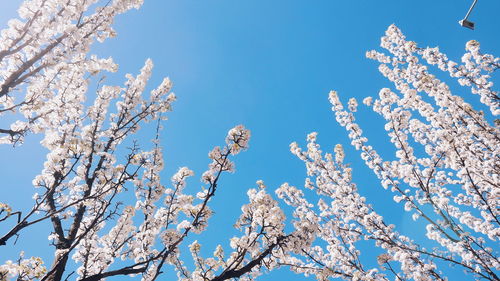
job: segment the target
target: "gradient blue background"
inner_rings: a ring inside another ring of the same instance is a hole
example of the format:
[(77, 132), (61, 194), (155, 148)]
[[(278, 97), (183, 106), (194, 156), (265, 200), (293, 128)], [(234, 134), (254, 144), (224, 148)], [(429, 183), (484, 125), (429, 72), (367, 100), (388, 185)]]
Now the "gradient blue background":
[[(303, 144), (308, 132), (317, 131), (324, 150), (332, 150), (336, 143), (345, 144), (348, 162), (352, 162), (354, 177), (361, 191), (388, 221), (399, 226), (398, 231), (413, 235), (418, 240), (422, 238), (421, 223), (414, 223), (399, 205), (392, 203), (392, 195), (381, 188), (372, 172), (364, 166), (357, 153), (349, 147), (345, 131), (336, 124), (327, 99), (329, 90), (337, 90), (344, 101), (351, 97), (361, 98), (377, 95), (380, 88), (393, 86), (378, 73), (377, 63), (364, 58), (367, 50), (378, 49), (380, 38), (390, 24), (396, 24), (410, 40), (415, 41), (422, 47), (439, 45), (442, 51), (455, 61), (459, 61), (466, 42), (472, 39), (480, 40), (483, 52), (500, 54), (500, 1), (479, 1), (470, 18), (477, 25), (474, 31), (460, 27), (457, 21), (463, 18), (472, 1), (407, 1), (403, 0), (381, 1), (318, 1), (211, 0), (155, 1), (149, 0), (139, 9), (118, 17), (115, 26), (118, 36), (94, 47), (92, 51), (104, 57), (111, 56), (120, 66), (118, 73), (108, 75), (108, 83), (123, 84), (125, 72), (136, 74), (147, 58), (153, 59), (155, 66), (149, 86), (153, 89), (166, 75), (172, 79), (178, 99), (162, 133), (162, 145), (165, 150), (166, 167), (163, 174), (165, 184), (180, 166), (189, 166), (199, 177), (208, 164), (207, 153), (213, 146), (222, 144), (227, 130), (238, 124), (243, 124), (252, 131), (250, 149), (235, 158), (237, 173), (225, 175), (211, 206), (217, 214), (210, 220), (209, 230), (197, 238), (205, 247), (206, 253), (211, 253), (217, 243), (228, 245), (228, 239), (237, 233), (231, 227), (240, 214), (240, 206), (247, 201), (246, 190), (255, 186), (255, 180), (263, 179), (271, 192), (285, 181), (302, 187), (305, 175), (304, 165), (289, 152), (289, 144), (294, 140)], [(29, 136), (25, 145), (15, 148), (0, 146), (3, 193), (1, 200), (24, 209), (31, 207), (32, 186), (30, 181), (42, 168), (45, 151), (39, 147), (40, 136)], [(387, 156), (391, 153), (381, 119), (369, 110), (361, 109), (359, 119), (372, 144)], [(31, 240), (26, 254), (47, 256), (47, 236), (24, 233)], [(4, 27), (8, 18), (14, 17), (19, 0), (0, 0), (0, 25)], [(265, 276), (260, 280), (304, 280), (303, 276), (280, 270)], [(0, 262), (13, 257), (10, 253), (27, 247), (24, 240), (2, 252)], [(201, 184), (197, 177), (189, 182), (188, 192), (196, 193)], [(374, 263), (375, 252), (362, 254), (368, 263)], [(145, 132), (135, 137), (146, 141), (154, 136)], [(44, 231), (43, 225), (30, 231)]]

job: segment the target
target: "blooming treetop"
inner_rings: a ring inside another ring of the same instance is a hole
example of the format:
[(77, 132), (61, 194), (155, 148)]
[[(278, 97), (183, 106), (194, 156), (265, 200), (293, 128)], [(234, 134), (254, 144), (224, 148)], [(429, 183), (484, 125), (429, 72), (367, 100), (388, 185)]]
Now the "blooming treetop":
[[(500, 193), (499, 169), (500, 141), (498, 127), (491, 125), (492, 119), (500, 113), (498, 93), (493, 90), (490, 73), (500, 68), (500, 59), (480, 52), (477, 41), (468, 42), (461, 64), (451, 61), (436, 48), (420, 48), (413, 42), (407, 41), (397, 26), (391, 25), (382, 39), (381, 45), (389, 54), (373, 51), (367, 53), (368, 57), (380, 62), (379, 71), (393, 83), (398, 93), (387, 88), (381, 89), (378, 99), (367, 98), (363, 101), (386, 120), (385, 128), (396, 151), (394, 160), (386, 162), (368, 142), (354, 116), (358, 105), (356, 99), (350, 99), (346, 110), (335, 91), (331, 92), (329, 98), (338, 123), (347, 130), (353, 146), (361, 152), (361, 157), (380, 180), (381, 186), (392, 191), (394, 201), (403, 204), (405, 210), (412, 213), (414, 220), (421, 219), (427, 223), (426, 235), (436, 247), (428, 250), (410, 237), (399, 234), (396, 226), (387, 223), (359, 193), (358, 189), (351, 179), (351, 168), (343, 163), (344, 153), (341, 145), (337, 145), (334, 155), (322, 152), (316, 141), (316, 133), (309, 134), (307, 150), (303, 150), (293, 142), (290, 150), (306, 164), (308, 176), (305, 187), (316, 191), (321, 199), (315, 204), (308, 201), (301, 190), (286, 184), (277, 189), (278, 195), (295, 208), (296, 225), (304, 229), (304, 233), (311, 233), (324, 242), (301, 248), (303, 258), (287, 257), (283, 262), (296, 271), (315, 275), (321, 280), (336, 277), (355, 280), (387, 280), (391, 275), (397, 280), (447, 280), (439, 265), (450, 265), (461, 269), (476, 279), (499, 280), (500, 259), (494, 248), (500, 237), (499, 197)], [(429, 73), (430, 66), (434, 65), (458, 80), (460, 84), (480, 96), (480, 101), (490, 109), (489, 115), (476, 110), (459, 96), (452, 94), (449, 86)], [(376, 260), (390, 275), (361, 263), (361, 249), (357, 246), (361, 240), (370, 240), (383, 251)], [(422, 146), (425, 153), (415, 152), (417, 146)]]
[[(182, 193), (188, 177), (193, 176), (193, 172), (187, 168), (180, 168), (167, 186), (161, 181), (160, 173), (164, 167), (159, 137), (160, 124), (151, 150), (143, 150), (138, 143), (126, 141), (145, 122), (160, 122), (176, 97), (170, 91), (172, 84), (167, 78), (146, 96), (144, 92), (153, 67), (152, 61), (148, 60), (137, 76), (127, 75), (124, 87), (104, 85), (100, 80), (93, 102), (87, 106), (84, 101), (90, 96), (88, 86), (92, 77), (103, 71), (114, 71), (117, 67), (111, 59), (100, 59), (87, 53), (94, 39), (100, 41), (115, 35), (111, 25), (115, 16), (132, 8), (138, 8), (142, 1), (70, 1), (34, 0), (23, 3), (19, 10), (20, 19), (10, 20), (8, 28), (1, 33), (0, 58), (0, 115), (13, 111), (18, 119), (7, 128), (0, 130), (2, 143), (20, 142), (27, 132), (44, 133), (42, 145), (49, 150), (42, 172), (32, 181), (36, 189), (33, 208), (22, 215), (4, 203), (0, 203), (0, 222), (10, 225), (11, 229), (0, 235), (0, 245), (12, 243), (15, 237), (21, 244), (24, 230), (37, 223), (48, 221), (53, 226), (49, 237), (55, 249), (53, 264), (47, 268), (38, 257), (26, 258), (22, 255), (0, 266), (0, 278), (59, 280), (76, 273), (78, 280), (99, 280), (113, 276), (141, 274), (144, 280), (155, 280), (167, 264), (179, 272), (180, 278), (197, 279), (202, 272), (220, 280), (242, 275), (261, 266), (262, 261), (282, 240), (279, 229), (271, 236), (254, 233), (260, 229), (271, 228), (270, 224), (260, 225), (263, 218), (274, 214), (260, 215), (253, 231), (246, 231), (240, 242), (231, 241), (236, 251), (225, 259), (218, 250), (218, 267), (207, 270), (201, 267), (190, 274), (179, 258), (179, 247), (189, 234), (204, 231), (212, 214), (208, 204), (215, 193), (221, 174), (234, 171), (234, 164), (228, 159), (248, 147), (250, 132), (240, 125), (228, 131), (225, 147), (215, 147), (209, 154), (211, 162), (207, 171), (201, 176), (206, 187), (195, 196)], [(135, 204), (129, 205), (124, 203), (128, 192), (135, 194)], [(251, 221), (254, 216), (243, 213), (241, 223)], [(70, 258), (79, 264), (74, 270), (67, 264)], [(251, 196), (252, 205), (265, 204)], [(248, 253), (248, 242), (254, 250)], [(119, 154), (125, 149), (129, 151), (124, 155)]]

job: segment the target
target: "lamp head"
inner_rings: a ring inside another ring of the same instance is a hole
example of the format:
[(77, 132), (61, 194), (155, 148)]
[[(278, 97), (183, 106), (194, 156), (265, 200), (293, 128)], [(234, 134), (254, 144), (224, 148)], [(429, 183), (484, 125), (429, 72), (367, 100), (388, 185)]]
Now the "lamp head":
[(460, 20), (459, 23), (462, 26), (468, 28), (472, 30), (474, 30), (474, 28), (475, 24), (473, 22), (466, 20), (468, 19), (462, 19), (464, 20)]

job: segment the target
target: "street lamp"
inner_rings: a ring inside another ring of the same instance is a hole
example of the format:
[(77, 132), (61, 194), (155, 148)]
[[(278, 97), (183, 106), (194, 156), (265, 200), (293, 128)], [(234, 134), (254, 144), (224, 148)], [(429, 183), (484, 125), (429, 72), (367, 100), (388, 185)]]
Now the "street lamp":
[(474, 30), (474, 23), (470, 21), (468, 21), (468, 18), (472, 10), (476, 4), (478, 0), (474, 0), (466, 15), (464, 19), (459, 21), (459, 24), (464, 27)]

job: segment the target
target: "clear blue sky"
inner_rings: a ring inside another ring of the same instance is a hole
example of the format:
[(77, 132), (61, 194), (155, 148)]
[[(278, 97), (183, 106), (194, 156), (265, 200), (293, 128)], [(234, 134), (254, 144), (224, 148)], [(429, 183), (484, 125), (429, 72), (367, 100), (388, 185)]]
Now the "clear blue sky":
[[(255, 186), (255, 180), (262, 179), (272, 191), (285, 181), (301, 187), (305, 176), (304, 165), (289, 152), (288, 146), (293, 140), (302, 143), (309, 132), (318, 131), (323, 150), (331, 150), (336, 143), (347, 143), (345, 131), (336, 124), (327, 99), (328, 92), (333, 89), (338, 91), (344, 101), (351, 97), (362, 98), (377, 94), (380, 88), (392, 86), (378, 72), (376, 63), (365, 58), (365, 51), (378, 48), (380, 38), (390, 24), (396, 24), (410, 40), (416, 41), (421, 47), (438, 46), (454, 60), (459, 60), (467, 40), (480, 40), (483, 51), (500, 55), (500, 1), (479, 1), (470, 18), (476, 25), (476, 30), (472, 31), (459, 26), (457, 21), (463, 18), (472, 1), (393, 0), (381, 1), (338, 1), (328, 0), (296, 1), (174, 0), (146, 1), (142, 8), (120, 16), (116, 22), (117, 38), (95, 46), (94, 52), (102, 56), (112, 56), (120, 66), (119, 73), (109, 75), (108, 81), (121, 85), (125, 73), (137, 73), (147, 57), (153, 59), (155, 66), (150, 86), (155, 87), (165, 75), (171, 77), (178, 100), (164, 127), (162, 142), (166, 155), (165, 183), (179, 166), (189, 166), (199, 177), (208, 164), (207, 153), (214, 145), (221, 145), (228, 129), (242, 123), (253, 132), (250, 149), (236, 157), (236, 173), (225, 176), (212, 206), (216, 213), (205, 236), (196, 239), (208, 246), (210, 254), (221, 233), (229, 233), (220, 243), (226, 243), (233, 233), (231, 229), (240, 212), (240, 205), (246, 201), (246, 190)], [(31, 180), (42, 168), (44, 153), (38, 146), (39, 137), (30, 136), (25, 146), (18, 148), (0, 147), (3, 184), (8, 193), (4, 198), (28, 207), (32, 193)], [(415, 226), (402, 213), (402, 209), (390, 203), (392, 195), (382, 190), (372, 173), (363, 166), (356, 152), (348, 148), (346, 160), (353, 163), (355, 179), (363, 193), (369, 196), (376, 209), (406, 233), (412, 233)], [(382, 148), (388, 140), (378, 116), (366, 110), (361, 112), (360, 120), (375, 148)], [(18, 0), (0, 0), (0, 24), (5, 25), (7, 19), (14, 16)], [(261, 280), (303, 280), (302, 276), (280, 271)], [(195, 192), (201, 185), (197, 178), (190, 181), (189, 191)], [(48, 244), (44, 236), (32, 241)], [(1, 254), (0, 263), (8, 258)], [(137, 138), (149, 138), (153, 136), (141, 135)]]

